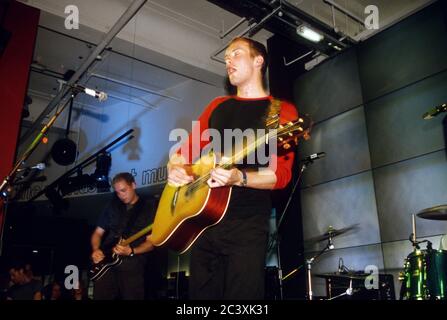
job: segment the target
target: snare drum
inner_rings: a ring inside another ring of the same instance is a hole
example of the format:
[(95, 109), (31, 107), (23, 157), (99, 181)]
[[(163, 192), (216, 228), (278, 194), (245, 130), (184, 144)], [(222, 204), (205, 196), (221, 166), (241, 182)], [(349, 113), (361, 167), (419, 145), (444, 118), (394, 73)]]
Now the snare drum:
[(431, 249), (433, 250), (416, 250), (410, 254), (408, 256), (405, 261), (403, 274), (401, 279), (403, 280), (402, 288), (403, 292), (403, 298), (410, 300), (438, 300), (447, 298), (447, 251)]

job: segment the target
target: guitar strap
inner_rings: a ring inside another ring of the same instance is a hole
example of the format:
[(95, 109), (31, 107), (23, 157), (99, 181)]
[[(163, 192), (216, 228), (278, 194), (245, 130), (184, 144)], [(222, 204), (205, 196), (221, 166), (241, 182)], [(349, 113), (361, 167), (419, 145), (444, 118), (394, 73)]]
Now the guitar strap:
[(281, 100), (274, 98), (273, 98), (268, 108), (266, 118), (266, 128), (269, 129), (274, 129), (278, 128), (279, 124), (281, 107)]

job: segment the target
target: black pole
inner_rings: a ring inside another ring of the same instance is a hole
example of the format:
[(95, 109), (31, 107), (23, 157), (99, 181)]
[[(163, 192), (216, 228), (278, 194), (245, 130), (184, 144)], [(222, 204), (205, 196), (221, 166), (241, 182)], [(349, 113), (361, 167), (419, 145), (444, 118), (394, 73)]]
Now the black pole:
[(278, 275), (280, 294), (280, 300), (283, 300), (283, 277), (282, 273), (281, 260), (280, 255), (281, 257), (280, 248), (280, 234), (279, 230), (282, 224), (286, 214), (286, 212), (292, 199), (296, 189), (301, 179), (302, 175), (304, 171), (307, 167), (308, 163), (306, 163), (306, 162), (302, 164), (297, 180), (295, 182), (291, 192), (288, 200), (281, 214), (277, 223), (276, 230), (276, 246), (277, 250), (278, 270)]
[(73, 93), (70, 98), (70, 102), (68, 118), (66, 130), (66, 137), (67, 139), (69, 135), (71, 119), (73, 106), (74, 100), (75, 95)]

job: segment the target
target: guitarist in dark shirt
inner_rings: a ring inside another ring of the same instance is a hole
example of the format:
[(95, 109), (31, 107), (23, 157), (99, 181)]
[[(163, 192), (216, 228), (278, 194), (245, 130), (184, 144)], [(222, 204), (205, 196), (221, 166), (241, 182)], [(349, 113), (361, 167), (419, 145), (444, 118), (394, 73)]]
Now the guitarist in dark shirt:
[(112, 267), (97, 280), (94, 285), (94, 298), (98, 300), (110, 300), (120, 298), (126, 300), (139, 300), (144, 299), (144, 278), (147, 253), (155, 248), (145, 235), (129, 245), (124, 246), (119, 244), (120, 239), (127, 238), (151, 224), (153, 220), (154, 209), (150, 202), (140, 198), (136, 192), (136, 185), (133, 176), (129, 173), (119, 173), (113, 178), (112, 183), (116, 195), (98, 220), (97, 227), (91, 237), (92, 253), (91, 258), (95, 264), (105, 259), (108, 252), (118, 255), (122, 260), (121, 264)]

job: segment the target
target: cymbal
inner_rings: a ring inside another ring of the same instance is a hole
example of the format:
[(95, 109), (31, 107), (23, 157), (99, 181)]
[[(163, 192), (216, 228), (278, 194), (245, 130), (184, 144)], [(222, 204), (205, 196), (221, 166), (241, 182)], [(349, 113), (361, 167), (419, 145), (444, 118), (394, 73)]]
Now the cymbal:
[(319, 236), (314, 237), (307, 240), (305, 241), (308, 242), (318, 242), (322, 241), (327, 240), (343, 234), (349, 231), (356, 229), (358, 226), (358, 224), (355, 224), (348, 227), (343, 228), (339, 229), (335, 229), (331, 225), (325, 233)]
[(439, 205), (441, 206), (437, 206), (425, 209), (416, 214), (418, 215), (417, 216), (421, 218), (435, 220), (447, 220), (447, 205)]
[(324, 278), (328, 279), (329, 278), (337, 278), (359, 280), (364, 280), (369, 274), (348, 273), (343, 273), (335, 272), (333, 273), (329, 273), (315, 274), (316, 277)]

